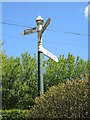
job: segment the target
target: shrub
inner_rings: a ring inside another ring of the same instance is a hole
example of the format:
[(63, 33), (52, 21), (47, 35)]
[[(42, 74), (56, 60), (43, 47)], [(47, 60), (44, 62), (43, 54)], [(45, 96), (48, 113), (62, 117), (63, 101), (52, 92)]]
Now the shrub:
[(87, 118), (89, 117), (88, 106), (88, 93), (89, 85), (88, 78), (83, 78), (83, 80), (81, 80), (78, 78), (77, 80), (73, 80), (68, 82), (59, 84), (58, 86), (54, 86), (49, 89), (49, 91), (44, 94), (39, 98), (36, 98), (35, 102), (35, 106), (29, 111), (28, 120), (31, 118)]
[[(33, 58), (28, 52), (25, 52), (25, 53), (20, 56), (22, 57), (14, 58), (13, 56), (9, 57), (3, 53), (1, 57), (2, 59), (2, 69), (0, 73), (0, 77), (2, 78), (2, 108), (3, 110), (8, 109), (30, 109), (35, 103), (35, 99), (38, 95), (38, 62), (37, 57), (35, 54)], [(54, 61), (50, 59), (48, 60), (43, 60), (43, 67), (44, 75), (43, 73), (44, 85), (44, 89), (45, 93), (49, 88), (54, 85), (58, 85), (60, 83), (65, 82), (68, 80), (76, 79), (77, 77), (81, 78), (82, 76), (87, 74), (88, 68), (90, 68), (90, 66), (89, 62), (83, 60), (78, 57), (77, 58), (75, 62), (75, 57), (71, 54), (69, 53), (67, 58), (63, 57), (65, 56), (60, 55), (58, 64)]]
[(2, 110), (2, 120), (27, 120), (27, 116), (28, 110), (20, 110), (14, 109), (12, 110)]

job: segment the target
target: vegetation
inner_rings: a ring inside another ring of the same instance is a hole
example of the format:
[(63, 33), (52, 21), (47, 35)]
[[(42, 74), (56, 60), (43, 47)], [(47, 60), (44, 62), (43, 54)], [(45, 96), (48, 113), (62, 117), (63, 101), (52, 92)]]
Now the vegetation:
[(0, 119), (1, 120), (27, 120), (27, 118), (28, 110), (24, 110), (15, 109), (11, 110), (3, 110), (2, 113), (2, 119)]
[[(76, 61), (75, 62), (75, 57), (69, 53), (68, 58), (64, 58), (64, 56), (60, 55), (58, 64), (56, 63), (50, 59), (48, 60), (43, 60), (44, 80), (44, 84), (45, 94), (44, 94), (39, 98), (37, 97), (38, 93), (37, 94), (38, 80), (37, 58), (35, 54), (33, 58), (28, 53), (27, 51), (26, 53), (21, 55), (22, 56), (17, 58), (11, 57), (7, 57), (2, 50), (1, 52), (0, 50), (0, 57), (2, 61), (0, 61), (0, 69), (2, 65), (2, 67), (0, 74), (0, 78), (2, 78), (2, 87), (3, 85), (2, 92), (2, 106), (3, 110), (0, 113), (2, 112), (2, 120), (23, 120), (35, 118), (82, 118), (87, 118), (89, 117), (88, 108), (88, 93), (89, 85), (88, 80), (86, 77), (88, 73), (88, 70), (90, 70), (90, 65), (89, 61), (85, 61), (77, 57)], [(27, 112), (29, 111), (24, 109), (30, 109), (29, 113)], [(74, 79), (79, 78), (76, 80)], [(0, 118), (1, 120), (1, 115)]]
[[(32, 56), (27, 52), (23, 54), (22, 53), (21, 57), (16, 58), (12, 57), (8, 57), (4, 54), (2, 54), (2, 87), (3, 85), (2, 92), (2, 108), (5, 109), (30, 109), (35, 103), (35, 98), (37, 97), (38, 93), (38, 75), (37, 58), (35, 54), (34, 57), (30, 57)], [(82, 79), (83, 79), (82, 75), (86, 76), (90, 65), (88, 61), (84, 61), (78, 57), (77, 58), (75, 62), (75, 57), (69, 53), (68, 56), (68, 58), (64, 58), (64, 55), (59, 57), (59, 62), (57, 63), (50, 59), (48, 60), (43, 60), (44, 74), (44, 86), (45, 92), (49, 90), (50, 87), (54, 85), (58, 85), (60, 83), (65, 83), (70, 80), (75, 79), (78, 77)]]
[(2, 96), (3, 100), (2, 105), (3, 109), (10, 109), (17, 108), (15, 109), (21, 108), (19, 109), (24, 109), (28, 108), (34, 104), (34, 99), (37, 95), (38, 94), (37, 91), (38, 91), (37, 88), (38, 87), (37, 82), (37, 65), (36, 56), (33, 57), (35, 58), (31, 58), (31, 56), (27, 53), (23, 54), (22, 54), (21, 60), (20, 58), (15, 58), (15, 59), (12, 57), (9, 58), (4, 55), (2, 55), (2, 87), (3, 85), (2, 91), (3, 89)]
[(89, 88), (89, 84), (88, 77), (84, 77), (86, 78), (83, 78), (83, 80), (80, 80), (79, 78), (75, 80), (70, 81), (65, 83), (62, 83), (57, 86), (53, 86), (48, 90), (50, 91), (48, 91), (39, 98), (37, 97), (35, 100), (35, 106), (29, 111), (28, 120), (32, 119), (33, 118), (61, 118), (65, 119), (66, 118), (70, 118), (74, 119), (75, 118), (79, 118), (83, 119), (84, 118), (86, 119), (90, 117), (89, 114), (89, 101), (88, 96)]
[(65, 82), (69, 80), (76, 79), (77, 77), (82, 78), (82, 75), (86, 76), (86, 75), (88, 72), (89, 67), (88, 66), (90, 65), (89, 62), (83, 60), (79, 58), (79, 55), (76, 60), (75, 62), (75, 57), (71, 54), (69, 52), (68, 57), (69, 58), (64, 58), (64, 54), (62, 57), (60, 54), (59, 61), (58, 63), (57, 63), (50, 59), (46, 62), (46, 71), (44, 75), (44, 79), (45, 83), (44, 82), (45, 86), (45, 91), (50, 87), (53, 85), (58, 85), (60, 83)]

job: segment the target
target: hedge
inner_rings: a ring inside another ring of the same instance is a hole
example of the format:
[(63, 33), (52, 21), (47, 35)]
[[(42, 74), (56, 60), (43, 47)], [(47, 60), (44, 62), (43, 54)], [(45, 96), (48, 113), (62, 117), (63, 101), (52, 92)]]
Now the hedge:
[[(27, 52), (26, 52), (19, 57), (14, 58), (13, 56), (9, 57), (7, 55), (3, 54), (2, 55), (2, 94), (2, 109), (30, 109), (35, 103), (35, 99), (38, 95), (38, 64), (37, 57), (34, 53), (34, 57), (30, 57), (32, 56)], [(67, 58), (66, 59), (64, 55), (61, 55), (57, 58), (59, 59), (58, 63), (50, 59), (46, 60), (43, 59), (43, 55), (42, 57), (43, 61), (43, 70), (44, 74), (43, 75), (44, 85), (44, 89), (45, 93), (52, 85), (57, 85), (60, 83), (65, 82), (68, 80), (76, 79), (77, 76), (81, 78), (82, 78), (82, 74), (85, 75), (87, 74), (88, 70), (88, 68), (90, 68), (89, 62), (83, 60), (78, 57), (77, 57), (75, 61), (75, 57), (71, 54), (69, 53)]]
[(22, 110), (14, 109), (12, 110), (2, 110), (2, 119), (0, 119), (1, 120), (27, 120), (27, 116), (28, 110)]
[(67, 118), (85, 118), (85, 119), (90, 117), (89, 114), (89, 108), (88, 110), (89, 106), (88, 95), (89, 86), (88, 77), (87, 78), (83, 78), (81, 81), (79, 78), (77, 80), (73, 80), (68, 82), (59, 84), (58, 86), (54, 86), (49, 89), (49, 91), (44, 94), (39, 98), (37, 97), (35, 101), (35, 105), (29, 112), (28, 116), (28, 120), (32, 119), (33, 118), (64, 118), (62, 119)]

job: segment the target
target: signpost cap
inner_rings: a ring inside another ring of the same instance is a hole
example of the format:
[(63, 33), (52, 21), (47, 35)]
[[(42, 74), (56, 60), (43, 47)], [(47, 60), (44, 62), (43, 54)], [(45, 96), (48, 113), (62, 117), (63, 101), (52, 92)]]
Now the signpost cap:
[(36, 21), (37, 25), (42, 24), (43, 26), (43, 18), (40, 16), (39, 15), (36, 19)]

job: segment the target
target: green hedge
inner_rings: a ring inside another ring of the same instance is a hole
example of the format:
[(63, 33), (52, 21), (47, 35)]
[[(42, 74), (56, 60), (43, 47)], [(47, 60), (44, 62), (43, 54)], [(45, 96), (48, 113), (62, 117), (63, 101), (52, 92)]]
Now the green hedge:
[[(30, 109), (35, 103), (35, 99), (38, 95), (38, 64), (37, 57), (35, 54), (33, 58), (28, 52), (26, 52), (19, 57), (14, 58), (13, 56), (9, 57), (7, 55), (3, 54), (2, 55), (2, 94), (2, 109)], [(83, 60), (78, 57), (75, 60), (75, 57), (71, 54), (69, 53), (67, 58), (66, 59), (64, 55), (60, 55), (58, 59), (59, 59), (58, 63), (50, 59), (46, 60), (43, 59), (43, 57), (42, 56), (43, 61), (43, 68), (44, 73), (43, 75), (44, 85), (44, 89), (45, 93), (49, 88), (54, 85), (58, 85), (60, 83), (65, 82), (68, 80), (76, 79), (77, 77), (82, 78), (82, 74), (85, 75), (86, 75), (90, 66), (89, 62)]]
[(87, 78), (83, 78), (83, 80), (81, 80), (78, 78), (77, 80), (73, 80), (68, 82), (59, 84), (58, 86), (54, 86), (49, 89), (49, 91), (44, 94), (39, 98), (36, 98), (35, 102), (35, 106), (29, 111), (28, 120), (33, 118), (89, 118), (88, 105), (88, 93), (89, 87), (88, 76)]
[(11, 110), (2, 110), (2, 119), (0, 120), (27, 120), (27, 116), (28, 110), (18, 110), (15, 109)]

